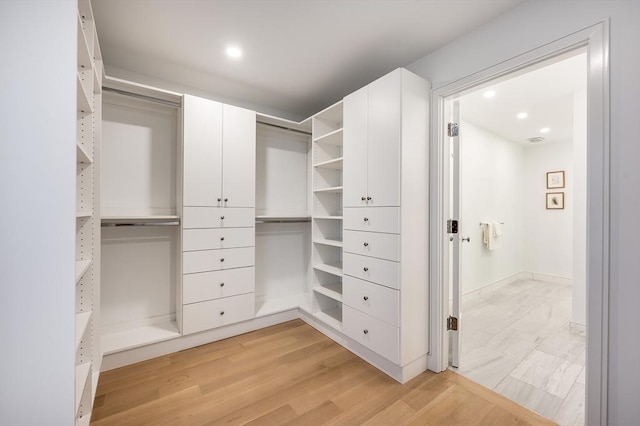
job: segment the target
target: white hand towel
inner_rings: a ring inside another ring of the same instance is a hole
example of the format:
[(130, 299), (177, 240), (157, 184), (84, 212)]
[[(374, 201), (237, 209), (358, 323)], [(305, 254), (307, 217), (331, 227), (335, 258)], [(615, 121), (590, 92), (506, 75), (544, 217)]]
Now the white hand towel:
[(495, 221), (492, 223), (494, 231), (493, 234), (494, 237), (498, 237), (502, 236), (502, 228), (500, 222), (495, 222)]
[(491, 222), (486, 222), (488, 223), (483, 223), (482, 227), (483, 235), (483, 242), (485, 246), (488, 250), (493, 250), (493, 245), (494, 237), (493, 235), (494, 231), (493, 226)]

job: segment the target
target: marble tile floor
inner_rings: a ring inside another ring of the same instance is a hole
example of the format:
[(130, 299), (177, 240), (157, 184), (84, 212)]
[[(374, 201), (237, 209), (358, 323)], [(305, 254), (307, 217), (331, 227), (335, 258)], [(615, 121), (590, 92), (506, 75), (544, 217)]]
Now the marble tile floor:
[(565, 426), (584, 425), (585, 371), (585, 334), (570, 330), (572, 287), (567, 285), (530, 280), (520, 280), (492, 289), (475, 292), (463, 297), (459, 322), (461, 337), (460, 366), (452, 370), (486, 387), (491, 389), (545, 417)]

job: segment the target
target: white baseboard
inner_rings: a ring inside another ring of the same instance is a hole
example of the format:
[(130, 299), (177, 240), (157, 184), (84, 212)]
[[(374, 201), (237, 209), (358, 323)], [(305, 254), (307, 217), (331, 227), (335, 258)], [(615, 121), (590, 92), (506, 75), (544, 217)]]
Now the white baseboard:
[(499, 289), (504, 286), (520, 280), (532, 280), (571, 286), (573, 282), (571, 278), (562, 277), (546, 274), (544, 274), (522, 271), (494, 282), (483, 287), (463, 293), (462, 297), (462, 301), (472, 300), (476, 298), (482, 297), (488, 293)]

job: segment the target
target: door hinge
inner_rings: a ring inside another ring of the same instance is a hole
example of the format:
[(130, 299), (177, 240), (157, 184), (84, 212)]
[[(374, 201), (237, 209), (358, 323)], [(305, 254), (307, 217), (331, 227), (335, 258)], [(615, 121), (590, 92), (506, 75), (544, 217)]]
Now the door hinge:
[(455, 220), (451, 219), (447, 221), (447, 233), (450, 234), (457, 234), (458, 232), (458, 220)]
[(456, 317), (450, 316), (447, 319), (447, 330), (457, 331), (458, 329), (458, 320)]
[(454, 137), (458, 136), (459, 124), (458, 126), (458, 123), (449, 122), (447, 126), (447, 133), (449, 137)]

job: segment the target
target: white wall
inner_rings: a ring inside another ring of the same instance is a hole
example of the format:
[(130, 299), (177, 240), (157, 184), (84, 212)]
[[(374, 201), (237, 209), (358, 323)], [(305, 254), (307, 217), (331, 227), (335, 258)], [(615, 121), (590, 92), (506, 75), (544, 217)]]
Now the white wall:
[[(460, 128), (460, 236), (472, 238), (470, 242), (461, 244), (461, 289), (463, 294), (481, 288), (518, 273), (522, 271), (522, 250), (525, 243), (522, 238), (523, 217), (522, 212), (522, 204), (526, 194), (522, 189), (523, 147), (500, 137), (468, 122), (462, 121)], [(479, 223), (489, 221), (503, 222), (503, 236), (498, 239), (493, 251), (488, 250), (482, 242), (482, 230)], [(464, 118), (464, 97), (461, 101), (461, 113)]]
[[(553, 142), (525, 147), (523, 169), (523, 198), (522, 211), (525, 223), (523, 238), (523, 271), (570, 279), (573, 273), (573, 184), (574, 180), (573, 165), (573, 150), (571, 140), (560, 143)], [(546, 189), (546, 172), (565, 170), (565, 188)], [(564, 193), (565, 203), (564, 209), (546, 209), (546, 193), (559, 192)]]
[(637, 48), (640, 43), (640, 1), (572, 1), (561, 2), (541, 1), (529, 1), (410, 65), (408, 69), (434, 82), (434, 87), (470, 75), (602, 21), (610, 21), (610, 154), (610, 251), (609, 280), (609, 291), (608, 424), (635, 424), (640, 417), (640, 362), (640, 333), (634, 332), (640, 324), (640, 261), (640, 227), (636, 224), (640, 213), (640, 121), (640, 56)]
[(76, 1), (34, 0), (30, 1), (0, 1), (0, 279), (0, 425), (70, 425), (74, 424), (75, 328), (75, 225), (77, 16)]

